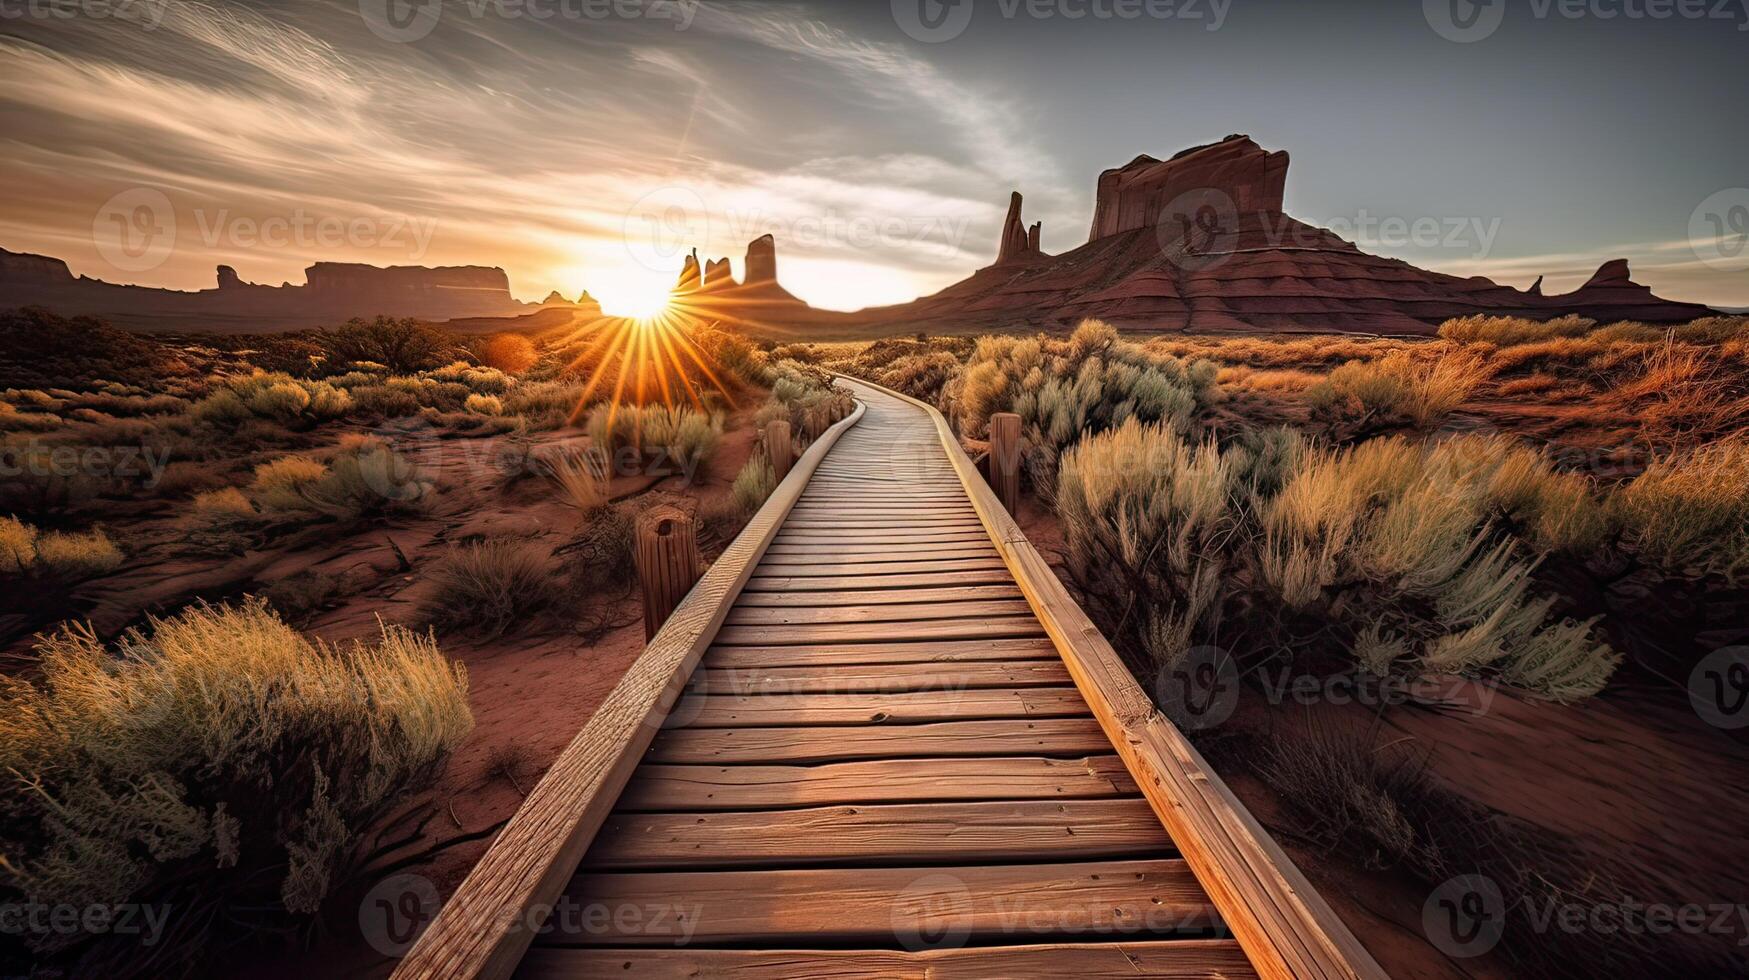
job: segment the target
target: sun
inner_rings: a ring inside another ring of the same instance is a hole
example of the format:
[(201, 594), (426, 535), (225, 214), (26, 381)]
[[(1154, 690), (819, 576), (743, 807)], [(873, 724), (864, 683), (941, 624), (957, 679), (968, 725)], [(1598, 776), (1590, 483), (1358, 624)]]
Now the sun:
[(659, 280), (629, 279), (603, 287), (600, 299), (604, 312), (610, 315), (639, 320), (653, 320), (660, 317), (669, 310), (672, 304), (671, 288)]

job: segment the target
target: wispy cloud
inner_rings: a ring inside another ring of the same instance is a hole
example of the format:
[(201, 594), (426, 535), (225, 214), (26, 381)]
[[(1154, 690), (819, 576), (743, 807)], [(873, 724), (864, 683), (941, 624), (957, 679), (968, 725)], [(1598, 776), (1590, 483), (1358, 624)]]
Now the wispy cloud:
[[(769, 6), (702, 7), (688, 32), (663, 22), (477, 18), (452, 3), (435, 33), (416, 43), (392, 44), (370, 33), (354, 0), (305, 0), (292, 7), (168, 1), (158, 30), (111, 20), (20, 24), (15, 37), (0, 38), (0, 112), (8, 121), (0, 173), (0, 245), (60, 253), (85, 275), (194, 288), (211, 284), (213, 265), (226, 262), (259, 281), (301, 280), (303, 266), (316, 258), (391, 264), (501, 263), (522, 295), (586, 288), (611, 296), (617, 283), (671, 277), (675, 267), (653, 268), (622, 241), (635, 202), (661, 187), (683, 187), (702, 202), (703, 251), (738, 256), (749, 231), (778, 233), (786, 282), (805, 298), (840, 308), (902, 300), (948, 283), (989, 258), (1002, 196), (991, 189), (1018, 179), (1050, 185), (1056, 174), (1009, 107), (896, 46), (873, 42)], [(334, 247), (202, 239), (184, 232), (222, 212), (230, 219), (263, 221), (304, 210), (346, 221), (436, 220), (429, 253), (350, 241)], [(171, 196), (181, 220), (177, 248), (163, 266), (139, 275), (108, 267), (89, 238), (92, 220), (109, 196), (133, 186), (155, 186)], [(813, 283), (789, 271), (811, 268), (861, 271)]]

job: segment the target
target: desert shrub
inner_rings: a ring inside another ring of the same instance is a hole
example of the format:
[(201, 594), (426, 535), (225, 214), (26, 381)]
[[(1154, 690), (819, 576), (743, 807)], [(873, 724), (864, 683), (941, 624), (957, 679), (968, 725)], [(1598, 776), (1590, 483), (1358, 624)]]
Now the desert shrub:
[(319, 571), (307, 570), (275, 581), (262, 588), (259, 595), (285, 621), (296, 624), (304, 622), (341, 592), (341, 583), (333, 576)]
[(564, 549), (571, 579), (585, 591), (594, 591), (615, 587), (629, 587), (635, 576), (633, 561), (634, 519), (623, 507), (601, 506), (588, 512), (583, 526), (573, 540)]
[[(1553, 616), (1555, 600), (1533, 591), (1536, 558), (1510, 527), (1518, 523), (1528, 538), (1589, 547), (1604, 533), (1589, 488), (1554, 474), (1536, 454), (1501, 457), (1500, 446), (1459, 438), (1425, 448), (1399, 439), (1377, 439), (1340, 452), (1309, 446), (1285, 432), (1265, 433), (1223, 449), (1211, 443), (1195, 448), (1172, 430), (1130, 420), (1116, 430), (1088, 437), (1064, 455), (1055, 492), (1073, 574), (1106, 622), (1157, 667), (1172, 667), (1192, 646), (1216, 642), (1231, 649), (1292, 651), (1294, 655), (1344, 654), (1372, 672), (1453, 673), (1499, 677), (1538, 697), (1572, 701), (1598, 692), (1622, 658), (1592, 635), (1594, 624)], [(1562, 508), (1584, 508), (1579, 516), (1557, 512)]]
[(1575, 315), (1568, 315), (1545, 321), (1539, 321), (1516, 317), (1502, 317), (1476, 315), (1446, 320), (1437, 330), (1441, 338), (1462, 343), (1486, 342), (1501, 347), (1512, 346), (1564, 337), (1583, 337), (1597, 325), (1595, 321)]
[(208, 518), (225, 519), (253, 519), (258, 513), (247, 495), (240, 488), (228, 487), (222, 489), (200, 493), (194, 498), (192, 509), (195, 514)]
[(75, 581), (109, 573), (119, 567), (123, 560), (123, 554), (102, 529), (95, 529), (85, 532), (43, 532), (13, 517), (0, 518), (0, 577), (32, 576), (67, 581)]
[(20, 576), (35, 564), (37, 532), (35, 528), (13, 517), (0, 518), (0, 576)]
[(427, 637), (386, 626), (379, 641), (337, 648), (312, 643), (280, 621), (259, 599), (236, 606), (200, 606), (126, 634), (109, 650), (87, 628), (69, 627), (40, 640), (41, 681), (0, 681), (0, 774), (13, 785), (0, 798), (0, 893), (47, 906), (144, 903), (175, 908), (158, 949), (78, 950), (73, 944), (103, 942), (86, 934), (42, 933), (27, 937), (36, 955), (88, 956), (81, 973), (95, 972), (98, 961), (122, 972), (166, 975), (208, 962), (234, 931), (309, 923), (324, 901), (358, 875), (372, 831), (412, 792), (429, 784), (472, 726), (465, 676)]
[(939, 351), (931, 353), (907, 356), (896, 359), (883, 371), (872, 379), (884, 386), (930, 403), (938, 399), (942, 390), (961, 368), (960, 360), (950, 353)]
[(610, 406), (598, 407), (590, 416), (588, 426), (592, 447), (603, 459), (611, 461), (616, 469), (627, 461), (635, 460), (639, 471), (679, 472), (699, 481), (707, 475), (709, 459), (720, 441), (723, 423), (722, 416), (708, 416), (688, 408), (661, 405), (637, 406)]
[(777, 483), (774, 469), (764, 455), (756, 454), (750, 458), (737, 475), (731, 486), (731, 499), (738, 512), (744, 516), (749, 516), (756, 512), (775, 489)]
[(417, 466), (379, 438), (355, 435), (344, 438), (339, 448), (328, 462), (325, 475), (301, 487), (300, 492), (313, 508), (331, 517), (343, 520), (393, 516), (422, 507), (435, 486)]
[(468, 396), (464, 404), (465, 410), (472, 414), (492, 416), (499, 416), (503, 414), (503, 405), (498, 397), (490, 395), (474, 394)]
[(481, 364), (511, 375), (517, 375), (526, 371), (536, 363), (538, 356), (534, 343), (524, 335), (512, 333), (499, 333), (479, 342), (476, 349), (476, 355)]
[(1655, 343), (1664, 340), (1669, 332), (1664, 328), (1632, 321), (1620, 321), (1596, 329), (1587, 335), (1588, 339), (1601, 344), (1628, 343)]
[[(1501, 534), (1492, 522), (1494, 481), (1484, 455), (1459, 438), (1425, 449), (1398, 439), (1379, 439), (1343, 451), (1310, 451), (1280, 492), (1261, 507), (1264, 535), (1258, 564), (1275, 600), (1299, 613), (1349, 625), (1352, 649), (1365, 648), (1371, 670), (1389, 662), (1379, 651), (1401, 651), (1419, 671), (1475, 674), (1497, 673), (1537, 696), (1565, 702), (1599, 692), (1622, 658), (1592, 635), (1594, 624), (1551, 616), (1555, 599), (1532, 594), (1534, 564), (1515, 537)], [(1504, 480), (1499, 487), (1521, 491), (1523, 484)]]
[(537, 457), (535, 464), (554, 485), (561, 497), (569, 504), (587, 514), (608, 504), (608, 479), (604, 470), (605, 460), (600, 453), (568, 451), (545, 453)]
[(1327, 850), (1348, 852), (1368, 868), (1388, 869), (1406, 863), (1413, 868), (1424, 867), (1437, 856), (1427, 852), (1423, 829), (1417, 825), (1429, 787), (1425, 765), (1403, 753), (1385, 750), (1316, 726), (1310, 732), (1269, 740), (1258, 771), (1302, 822), (1300, 831)]
[(1720, 344), (1732, 341), (1749, 339), (1749, 317), (1739, 316), (1704, 317), (1672, 328), (1671, 334), (1676, 341), (1699, 344)]
[(946, 385), (939, 400), (965, 437), (984, 438), (990, 414), (1005, 411), (1019, 413), (1027, 446), (1026, 461), (1035, 486), (1047, 494), (1056, 485), (1055, 472), (1058, 456), (1087, 434), (1116, 428), (1132, 417), (1143, 423), (1157, 423), (1182, 434), (1196, 429), (1199, 413), (1213, 401), (1217, 366), (1209, 361), (1188, 362), (1120, 340), (1114, 328), (1097, 320), (1085, 320), (1067, 339), (1042, 336), (1025, 339), (1001, 336), (980, 338), (963, 372)]
[(371, 364), (383, 366), (398, 374), (409, 374), (438, 367), (455, 359), (456, 349), (453, 338), (437, 328), (409, 318), (402, 319), (381, 316), (369, 321), (357, 319), (319, 335), (334, 362), (343, 365)]
[(397, 387), (373, 384), (353, 388), (350, 393), (358, 409), (362, 412), (388, 419), (408, 417), (419, 414), (422, 407), (418, 393)]
[(112, 327), (100, 319), (89, 317), (64, 318), (37, 306), (0, 312), (0, 388), (35, 389), (85, 389), (105, 380), (147, 385), (186, 370), (171, 351), (160, 343)]
[(1749, 438), (1740, 436), (1654, 461), (1644, 472), (1610, 497), (1609, 510), (1621, 523), (1628, 543), (1643, 559), (1690, 576), (1717, 575), (1737, 583), (1749, 575)]
[(585, 386), (576, 382), (556, 381), (534, 382), (523, 381), (517, 384), (503, 399), (505, 414), (525, 419), (530, 427), (541, 430), (559, 428), (566, 424), (574, 411), (582, 404), (585, 394)]
[(421, 608), (421, 619), (442, 631), (466, 629), (487, 636), (500, 636), (508, 629), (551, 606), (560, 595), (550, 553), (532, 541), (498, 538), (453, 546), (431, 571), (432, 590)]
[(1598, 401), (1635, 417), (1640, 440), (1661, 448), (1676, 449), (1688, 448), (1741, 430), (1749, 420), (1749, 380), (1740, 364), (1731, 364), (1715, 355), (1714, 350), (1687, 344), (1665, 343), (1625, 354), (1620, 367), (1635, 374), (1602, 394)]
[(1349, 361), (1333, 371), (1326, 380), (1309, 388), (1305, 396), (1314, 413), (1338, 423), (1351, 435), (1407, 422), (1422, 428), (1440, 420), (1470, 397), (1491, 372), (1484, 357), (1447, 350), (1431, 358), (1418, 358), (1400, 349), (1374, 361)]
[(283, 373), (301, 378), (316, 377), (325, 370), (329, 351), (320, 343), (308, 335), (289, 335), (251, 338), (251, 349), (238, 352), (253, 366), (268, 373)]
[(230, 378), (219, 388), (191, 407), (191, 414), (198, 420), (220, 427), (233, 428), (251, 419), (262, 419), (284, 425), (298, 424), (307, 425), (346, 416), (353, 408), (353, 400), (347, 391), (326, 382), (293, 378), (289, 375), (257, 371), (250, 375)]
[(294, 455), (280, 458), (255, 467), (249, 493), (263, 511), (291, 511), (309, 509), (310, 503), (305, 491), (327, 476), (328, 468), (323, 463), (306, 457)]

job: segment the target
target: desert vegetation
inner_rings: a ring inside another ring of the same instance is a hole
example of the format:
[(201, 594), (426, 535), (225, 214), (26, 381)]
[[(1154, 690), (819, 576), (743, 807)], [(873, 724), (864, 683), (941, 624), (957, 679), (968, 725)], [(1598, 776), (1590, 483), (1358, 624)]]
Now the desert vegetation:
[[(725, 546), (770, 490), (770, 466), (755, 449), (757, 426), (784, 417), (803, 445), (853, 407), (821, 368), (785, 360), (735, 334), (702, 328), (688, 336), (706, 369), (660, 379), (610, 355), (595, 324), (538, 335), (457, 336), (422, 323), (384, 318), (271, 337), (146, 337), (33, 309), (0, 315), (0, 553), (0, 749), (6, 829), (0, 832), (0, 901), (144, 904), (176, 911), (154, 948), (89, 936), (0, 946), (3, 973), (36, 964), (121, 975), (174, 975), (218, 970), (234, 946), (310, 939), (386, 870), (448, 859), (491, 834), (559, 746), (529, 746), (500, 693), (484, 699), (468, 677), (546, 668), (537, 658), (636, 649), (642, 639), (632, 591), (632, 521), (654, 501), (690, 507), (707, 527), (706, 556)], [(608, 667), (562, 670), (582, 696), (602, 697), (616, 676)]]
[[(1026, 483), (1061, 542), (1061, 573), (1149, 690), (1223, 763), (1273, 788), (1319, 848), (1435, 886), (1455, 874), (1484, 873), (1501, 883), (1516, 917), (1549, 902), (1610, 900), (1607, 892), (1657, 891), (1633, 856), (1576, 850), (1553, 830), (1468, 799), (1465, 773), (1430, 769), (1425, 752), (1380, 742), (1386, 703), (1370, 725), (1310, 729), (1290, 738), (1204, 730), (1169, 697), (1171, 679), (1225, 660), (1243, 685), (1266, 688), (1274, 677), (1334, 678), (1375, 690), (1416, 691), (1407, 704), (1438, 707), (1453, 684), (1480, 685), (1549, 712), (1650, 689), (1685, 711), (1685, 683), (1702, 656), (1744, 638), (1749, 479), (1741, 430), (1749, 404), (1749, 319), (1719, 317), (1669, 328), (1566, 317), (1547, 322), (1502, 318), (1454, 319), (1429, 338), (1124, 335), (1091, 320), (1067, 335), (900, 340), (786, 351), (794, 359), (846, 371), (937, 403), (975, 455), (994, 411), (1022, 417)], [(1524, 926), (1508, 934), (1506, 957), (1531, 975), (1557, 975), (1576, 962), (1595, 972), (1647, 970), (1660, 962), (1712, 963), (1715, 950), (1653, 951), (1646, 942), (1554, 942)], [(1459, 740), (1464, 720), (1441, 722)]]

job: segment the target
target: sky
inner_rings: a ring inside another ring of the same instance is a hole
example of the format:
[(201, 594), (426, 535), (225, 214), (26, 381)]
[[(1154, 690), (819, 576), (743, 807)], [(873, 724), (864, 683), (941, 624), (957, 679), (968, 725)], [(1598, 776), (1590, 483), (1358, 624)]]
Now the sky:
[[(699, 3), (692, 0), (291, 0), (209, 3), (180, 0), (0, 0), (0, 247), (64, 257), (78, 275), (183, 289), (211, 288), (220, 263), (252, 282), (301, 282), (311, 261), (503, 266), (521, 299), (591, 291), (611, 312), (636, 313), (671, 285), (687, 250), (731, 258), (738, 276), (748, 240), (774, 233), (783, 285), (817, 306), (844, 310), (905, 301), (949, 285), (992, 260), (1010, 190), (1019, 190), (1049, 252), (1085, 243), (1099, 171), (1241, 132), (1291, 156), (1286, 211), (1378, 252), (1449, 273), (1564, 291), (1611, 258), (1630, 258), (1635, 278), (1671, 298), (1749, 308), (1749, 0), (1382, 0), (1376, 3), (1168, 0), (876, 0), (836, 3)], [(168, 226), (174, 246), (141, 254), (125, 238), (138, 221)]]

